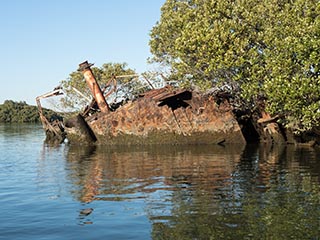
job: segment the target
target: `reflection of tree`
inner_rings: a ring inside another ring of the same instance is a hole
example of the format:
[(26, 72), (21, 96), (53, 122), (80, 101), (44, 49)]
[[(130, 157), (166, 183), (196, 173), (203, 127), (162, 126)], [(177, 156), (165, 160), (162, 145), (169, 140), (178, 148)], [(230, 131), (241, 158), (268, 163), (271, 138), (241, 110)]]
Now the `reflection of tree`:
[(248, 230), (255, 239), (317, 239), (319, 236), (319, 216), (320, 212), (319, 207), (320, 198), (319, 193), (319, 187), (314, 185), (312, 191), (307, 193), (298, 189), (291, 189), (286, 183), (280, 187), (281, 188), (289, 187), (286, 191), (282, 191), (280, 192), (278, 187), (274, 187), (263, 195), (263, 201), (257, 203), (256, 197), (252, 195), (246, 200), (246, 204), (244, 210), (244, 216), (247, 220)]
[[(230, 185), (225, 188), (216, 189), (213, 193), (201, 190), (189, 188), (188, 199), (182, 190), (175, 193), (175, 202), (170, 216), (164, 221), (158, 220), (153, 223), (153, 239), (283, 239), (316, 239), (319, 235), (320, 196), (319, 185), (310, 177), (310, 173), (305, 173), (306, 167), (297, 166), (302, 158), (301, 149), (291, 149), (287, 152), (282, 148), (263, 146), (258, 147), (248, 146), (242, 156), (241, 161), (233, 175)], [(305, 156), (313, 158), (311, 152)]]
[[(299, 172), (302, 169), (310, 173), (309, 177), (312, 179), (310, 180), (320, 183), (320, 160), (319, 162), (320, 156), (320, 152), (311, 147), (302, 147), (288, 146), (287, 149), (286, 153), (287, 157), (291, 161), (287, 161), (286, 166), (288, 168), (294, 173), (297, 178), (299, 178)], [(308, 178), (308, 175), (305, 175), (304, 178)]]
[[(245, 202), (244, 215), (248, 220), (249, 230), (253, 236), (263, 239), (317, 239), (320, 233), (320, 223), (319, 219), (320, 211), (319, 206), (320, 202), (319, 185), (318, 186), (319, 170), (317, 173), (317, 179), (311, 178), (316, 167), (311, 165), (317, 158), (314, 149), (298, 148), (292, 146), (288, 146), (279, 154), (271, 153), (266, 160), (276, 164), (269, 171), (268, 176), (270, 175), (268, 183), (269, 189), (263, 193), (251, 192)], [(278, 156), (278, 159), (274, 161), (274, 156)], [(267, 177), (263, 176), (264, 180)]]
[(241, 228), (237, 228), (238, 224), (242, 222), (242, 217), (238, 214), (232, 214), (221, 206), (219, 206), (219, 200), (215, 199), (213, 195), (207, 194), (195, 188), (191, 200), (187, 201), (182, 200), (186, 197), (182, 192), (177, 192), (176, 200), (174, 208), (172, 211), (172, 216), (166, 221), (158, 221), (154, 222), (152, 235), (154, 239), (244, 239), (244, 232)]
[(213, 200), (202, 194), (199, 198), (203, 201), (195, 207), (196, 211), (192, 211), (192, 204), (181, 201), (178, 208), (173, 211), (169, 221), (157, 221), (153, 225), (152, 239), (253, 239), (316, 239), (319, 234), (319, 188), (316, 188), (313, 194), (302, 197), (300, 192), (288, 192), (281, 196), (276, 196), (273, 191), (265, 193), (263, 202), (258, 203), (255, 195), (249, 195), (243, 201), (243, 207), (242, 211), (233, 212), (229, 210), (224, 211), (211, 208)]
[(311, 166), (319, 157), (316, 152), (303, 149), (290, 149), (286, 147), (253, 146), (249, 145), (245, 149), (214, 146), (210, 146), (166, 147), (168, 146), (115, 148), (93, 147), (70, 147), (68, 158), (69, 178), (77, 188), (72, 192), (81, 202), (98, 201), (114, 201), (135, 200), (143, 198), (146, 205), (146, 212), (152, 224), (152, 235), (154, 239), (286, 239), (291, 238), (310, 239), (317, 237), (319, 222), (319, 205), (320, 199), (318, 181), (314, 176), (319, 177), (319, 172), (310, 172)]

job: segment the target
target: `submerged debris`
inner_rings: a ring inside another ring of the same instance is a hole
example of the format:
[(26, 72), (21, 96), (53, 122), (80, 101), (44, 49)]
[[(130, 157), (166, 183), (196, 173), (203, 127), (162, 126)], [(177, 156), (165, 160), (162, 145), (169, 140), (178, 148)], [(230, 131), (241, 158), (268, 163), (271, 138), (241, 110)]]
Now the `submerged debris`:
[(87, 209), (83, 209), (80, 211), (80, 215), (86, 216), (92, 213), (94, 209), (92, 208), (85, 208)]

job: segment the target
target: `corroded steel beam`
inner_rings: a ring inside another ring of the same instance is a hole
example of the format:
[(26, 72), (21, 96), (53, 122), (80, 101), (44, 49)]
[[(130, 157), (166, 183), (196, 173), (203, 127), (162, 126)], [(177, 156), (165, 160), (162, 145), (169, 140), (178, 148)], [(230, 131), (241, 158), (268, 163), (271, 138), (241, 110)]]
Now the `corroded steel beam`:
[(106, 113), (110, 111), (109, 107), (98, 84), (92, 72), (91, 67), (94, 64), (91, 64), (86, 61), (80, 64), (79, 65), (79, 69), (77, 70), (81, 71), (87, 83), (87, 84), (91, 91), (96, 101), (98, 106), (101, 111), (102, 112)]

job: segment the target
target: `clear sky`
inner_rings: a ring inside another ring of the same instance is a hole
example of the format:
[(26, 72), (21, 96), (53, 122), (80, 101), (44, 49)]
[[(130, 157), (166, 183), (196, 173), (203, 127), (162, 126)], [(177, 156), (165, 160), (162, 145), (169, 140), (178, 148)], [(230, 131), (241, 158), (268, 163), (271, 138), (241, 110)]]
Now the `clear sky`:
[(148, 69), (147, 59), (150, 55), (149, 46), (149, 32), (160, 18), (160, 9), (166, 0), (39, 0), (9, 0), (1, 1), (0, 28), (1, 32), (0, 43), (0, 51), (1, 55), (0, 62), (1, 73), (0, 82), (0, 105), (5, 100), (24, 101), (35, 106), (35, 97), (50, 91), (59, 84), (62, 79), (66, 79), (72, 71), (77, 70), (78, 64), (86, 60), (100, 67), (103, 63), (114, 62), (125, 62), (139, 73), (143, 72)]

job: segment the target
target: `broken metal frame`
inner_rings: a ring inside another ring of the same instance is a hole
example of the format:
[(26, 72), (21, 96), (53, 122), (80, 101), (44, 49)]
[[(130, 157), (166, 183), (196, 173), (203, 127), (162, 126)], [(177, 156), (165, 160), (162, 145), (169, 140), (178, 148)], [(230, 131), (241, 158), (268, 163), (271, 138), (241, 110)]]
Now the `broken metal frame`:
[[(133, 79), (138, 79), (139, 75), (135, 74), (127, 75), (123, 75), (117, 76), (113, 75), (106, 85), (102, 90), (95, 78), (91, 69), (92, 64), (85, 61), (79, 65), (78, 71), (81, 71), (88, 86), (91, 91), (93, 98), (90, 103), (86, 108), (81, 115), (84, 117), (88, 114), (90, 110), (99, 110), (103, 113), (109, 113), (111, 109), (110, 108), (106, 100), (112, 93), (117, 92), (117, 79), (122, 78), (129, 77), (133, 77)], [(47, 137), (57, 139), (62, 142), (65, 139), (64, 126), (62, 121), (50, 121), (44, 116), (43, 111), (40, 100), (46, 98), (54, 96), (63, 95), (62, 88), (58, 87), (52, 91), (37, 97), (36, 100), (41, 121), (46, 133)], [(147, 96), (155, 99), (153, 100), (163, 101), (173, 96), (181, 94), (181, 92), (170, 91), (171, 89), (166, 87), (166, 88), (157, 90), (145, 76), (143, 76), (144, 79), (152, 89)], [(91, 100), (86, 97), (77, 89), (73, 88), (74, 91), (78, 94), (90, 101)], [(107, 93), (104, 92), (110, 87), (111, 87)], [(96, 103), (97, 108), (93, 108)], [(129, 84), (129, 82), (123, 85)], [(145, 94), (141, 95), (144, 96)]]
[[(105, 99), (105, 100), (108, 105), (110, 110), (112, 110), (112, 108), (109, 104), (115, 103), (115, 99), (117, 98), (118, 88), (119, 83), (118, 83), (117, 79), (126, 78), (132, 78), (132, 80), (140, 79), (138, 74), (129, 74), (127, 75), (112, 75), (110, 79), (101, 90), (102, 94)], [(87, 98), (86, 98), (90, 103), (86, 107), (82, 113), (83, 116), (87, 116), (91, 110), (96, 111), (99, 109), (101, 111), (100, 107), (99, 106), (96, 101), (97, 100), (94, 96), (91, 100)], [(145, 76), (144, 78), (147, 83), (140, 88), (142, 88), (148, 85), (153, 89), (155, 89)], [(116, 95), (114, 99), (110, 102), (107, 101), (108, 97), (115, 92)], [(129, 82), (120, 85), (123, 87), (127, 85), (131, 83)], [(93, 106), (98, 105), (98, 109)], [(88, 67), (92, 66), (90, 63)], [(106, 92), (107, 88), (109, 90)], [(81, 66), (83, 63), (79, 65)]]
[(47, 131), (49, 131), (54, 133), (54, 135), (60, 137), (61, 139), (63, 138), (62, 134), (57, 131), (57, 130), (44, 115), (40, 100), (46, 98), (50, 97), (55, 96), (63, 95), (63, 91), (62, 93), (61, 88), (57, 88), (52, 91), (37, 97), (36, 96), (37, 107), (38, 105), (38, 110), (43, 127), (47, 133)]

